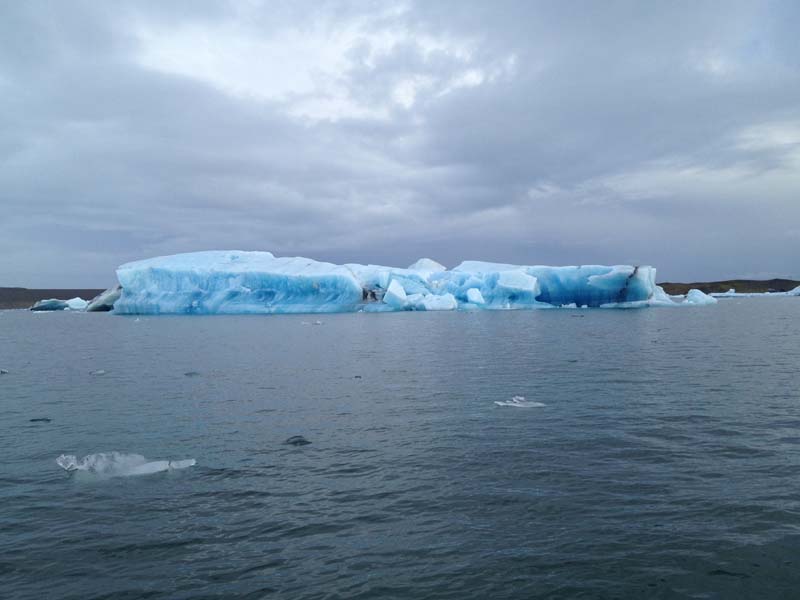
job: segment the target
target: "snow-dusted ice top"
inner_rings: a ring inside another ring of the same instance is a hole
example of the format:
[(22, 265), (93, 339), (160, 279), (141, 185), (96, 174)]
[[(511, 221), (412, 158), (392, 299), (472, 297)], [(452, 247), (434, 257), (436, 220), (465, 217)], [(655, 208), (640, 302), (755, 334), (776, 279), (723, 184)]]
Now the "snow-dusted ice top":
[(338, 265), (297, 257), (276, 257), (270, 252), (208, 251), (160, 257), (125, 264), (116, 269), (123, 295), (114, 305), (114, 312), (124, 314), (221, 314), (371, 312), (410, 310), (463, 310), (571, 307), (637, 307), (672, 302), (655, 283), (655, 269), (648, 266), (567, 266), (563, 267), (529, 266), (467, 261), (450, 270), (430, 259), (421, 259), (407, 268), (354, 264)]

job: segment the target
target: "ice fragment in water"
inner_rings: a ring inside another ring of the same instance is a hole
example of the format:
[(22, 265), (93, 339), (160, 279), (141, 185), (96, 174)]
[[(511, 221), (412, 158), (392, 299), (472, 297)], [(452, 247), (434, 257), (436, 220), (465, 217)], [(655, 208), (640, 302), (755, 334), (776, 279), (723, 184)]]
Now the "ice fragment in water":
[(125, 264), (116, 269), (122, 296), (113, 304), (115, 313), (126, 314), (168, 313), (193, 314), (376, 312), (408, 310), (428, 310), (536, 308), (570, 305), (592, 307), (633, 307), (657, 305), (680, 305), (664, 297), (655, 284), (655, 269), (648, 266), (533, 266), (467, 261), (450, 270), (430, 259), (421, 259), (406, 269), (376, 265), (345, 264), (337, 265), (300, 257), (276, 257), (269, 252), (210, 251), (159, 257)]
[(719, 301), (717, 299), (704, 293), (700, 290), (696, 289), (690, 289), (686, 295), (685, 303), (693, 305), (710, 305), (715, 304)]
[(497, 401), (493, 402), (498, 406), (511, 407), (543, 407), (546, 405), (539, 402), (531, 401), (527, 401), (524, 396), (513, 396), (510, 401)]
[(143, 475), (178, 469), (183, 469), (196, 465), (196, 459), (189, 459), (174, 461), (167, 460), (149, 461), (142, 455), (116, 452), (90, 454), (79, 460), (75, 455), (60, 455), (56, 460), (57, 464), (63, 469), (69, 472), (86, 472), (105, 477), (113, 477)]
[(53, 311), (58, 311), (65, 310), (68, 306), (66, 301), (58, 299), (44, 299), (36, 302), (29, 310), (36, 312)]

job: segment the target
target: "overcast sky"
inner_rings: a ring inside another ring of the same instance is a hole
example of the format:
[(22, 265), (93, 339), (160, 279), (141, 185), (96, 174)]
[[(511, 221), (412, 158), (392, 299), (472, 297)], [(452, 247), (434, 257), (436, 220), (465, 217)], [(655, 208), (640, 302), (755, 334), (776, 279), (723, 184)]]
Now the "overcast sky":
[(114, 267), (129, 260), (200, 249), (259, 249), (338, 262), (373, 262), (404, 266), (425, 255), (452, 267), (465, 258), (532, 264), (653, 264), (663, 281), (800, 274), (800, 2), (494, 2), (254, 2), (85, 2), (0, 2), (0, 286), (106, 286), (115, 282)]

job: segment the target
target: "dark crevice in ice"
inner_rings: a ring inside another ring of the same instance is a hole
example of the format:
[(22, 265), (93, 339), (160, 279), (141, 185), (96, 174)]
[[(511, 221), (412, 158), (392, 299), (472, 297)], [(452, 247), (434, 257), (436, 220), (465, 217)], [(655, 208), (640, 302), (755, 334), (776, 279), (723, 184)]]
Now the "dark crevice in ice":
[(618, 303), (623, 303), (627, 301), (628, 291), (629, 286), (631, 281), (634, 279), (638, 272), (640, 266), (635, 266), (632, 272), (628, 277), (619, 292), (616, 301)]

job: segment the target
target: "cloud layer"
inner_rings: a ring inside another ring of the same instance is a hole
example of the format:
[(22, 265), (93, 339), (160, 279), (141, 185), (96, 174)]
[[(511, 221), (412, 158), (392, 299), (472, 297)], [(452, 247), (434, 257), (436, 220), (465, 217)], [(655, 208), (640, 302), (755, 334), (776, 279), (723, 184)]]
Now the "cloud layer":
[(659, 267), (661, 280), (800, 274), (800, 44), (792, 24), (800, 20), (798, 3), (480, 2), (169, 2), (4, 2), (0, 12), (0, 285), (86, 286), (111, 284), (118, 263), (154, 255), (211, 248), (262, 249), (329, 260), (405, 264), (426, 255), (449, 265), (470, 258), (534, 264), (645, 263)]

